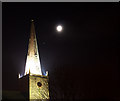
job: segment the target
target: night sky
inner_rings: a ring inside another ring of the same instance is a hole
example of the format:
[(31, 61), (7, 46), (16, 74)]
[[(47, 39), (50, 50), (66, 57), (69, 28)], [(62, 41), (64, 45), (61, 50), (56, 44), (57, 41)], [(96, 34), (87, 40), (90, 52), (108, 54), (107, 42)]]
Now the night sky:
[[(42, 69), (43, 73), (47, 70), (49, 71), (50, 98), (54, 99), (101, 99), (120, 99), (120, 67), (119, 63), (120, 41), (119, 32), (120, 24), (120, 5), (117, 3), (51, 3), (17, 3), (13, 3), (3, 2), (2, 5), (2, 33), (2, 54), (3, 52), (2, 61), (2, 82), (3, 90), (17, 90), (18, 80), (18, 73), (23, 74), (24, 72), (26, 58), (28, 46), (30, 31), (31, 19), (34, 19), (36, 33)], [(56, 30), (56, 26), (60, 23), (63, 27), (63, 31), (59, 34)]]

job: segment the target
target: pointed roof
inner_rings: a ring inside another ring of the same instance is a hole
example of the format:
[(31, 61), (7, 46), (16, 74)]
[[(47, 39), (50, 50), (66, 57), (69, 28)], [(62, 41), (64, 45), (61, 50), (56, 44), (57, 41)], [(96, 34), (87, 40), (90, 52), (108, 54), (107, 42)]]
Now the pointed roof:
[(37, 43), (36, 35), (35, 31), (34, 20), (31, 20), (31, 24), (30, 35), (28, 48), (28, 52), (27, 57), (25, 71), (25, 75), (28, 74), (29, 74), (29, 70), (31, 75), (32, 74), (42, 75), (40, 62), (38, 50)]

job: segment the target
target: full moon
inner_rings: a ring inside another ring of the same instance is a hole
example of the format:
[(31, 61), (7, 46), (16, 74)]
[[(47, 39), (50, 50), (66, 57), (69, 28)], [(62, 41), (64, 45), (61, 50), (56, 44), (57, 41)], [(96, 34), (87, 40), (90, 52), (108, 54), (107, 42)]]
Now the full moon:
[(60, 32), (62, 31), (62, 26), (60, 25), (59, 24), (56, 28), (57, 31)]

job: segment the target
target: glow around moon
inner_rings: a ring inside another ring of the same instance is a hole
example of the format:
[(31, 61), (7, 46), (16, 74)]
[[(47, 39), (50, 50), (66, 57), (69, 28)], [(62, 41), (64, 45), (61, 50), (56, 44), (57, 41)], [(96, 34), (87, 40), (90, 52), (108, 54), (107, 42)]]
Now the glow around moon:
[(56, 28), (57, 31), (60, 32), (61, 32), (63, 28), (62, 27), (61, 25), (58, 25)]

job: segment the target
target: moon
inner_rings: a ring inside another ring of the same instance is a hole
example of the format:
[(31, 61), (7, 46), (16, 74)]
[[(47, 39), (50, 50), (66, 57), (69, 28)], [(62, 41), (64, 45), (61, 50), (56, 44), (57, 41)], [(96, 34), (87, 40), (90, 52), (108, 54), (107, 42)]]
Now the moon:
[(57, 31), (60, 32), (61, 32), (63, 28), (62, 27), (61, 25), (58, 25), (56, 28)]

